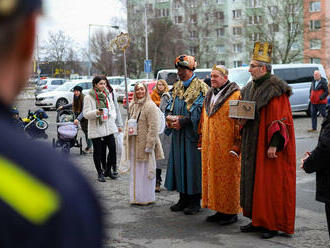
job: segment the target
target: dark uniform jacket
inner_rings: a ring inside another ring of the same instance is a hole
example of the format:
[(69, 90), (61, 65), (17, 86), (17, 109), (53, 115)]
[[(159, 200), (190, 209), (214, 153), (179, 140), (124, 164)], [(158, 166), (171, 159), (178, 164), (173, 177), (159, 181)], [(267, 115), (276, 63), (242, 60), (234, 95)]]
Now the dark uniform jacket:
[(304, 163), (304, 169), (307, 173), (311, 173), (316, 172), (316, 200), (326, 203), (330, 203), (330, 116), (328, 111), (328, 115), (322, 124), (318, 143), (316, 148), (312, 151), (310, 156), (306, 160)]
[(46, 248), (59, 247), (63, 248), (86, 247), (91, 248), (100, 247), (103, 236), (102, 211), (99, 203), (90, 186), (74, 166), (74, 165), (43, 143), (29, 140), (25, 137), (24, 133), (10, 126), (10, 115), (6, 106), (0, 103), (0, 213), (0, 247), (21, 248)]

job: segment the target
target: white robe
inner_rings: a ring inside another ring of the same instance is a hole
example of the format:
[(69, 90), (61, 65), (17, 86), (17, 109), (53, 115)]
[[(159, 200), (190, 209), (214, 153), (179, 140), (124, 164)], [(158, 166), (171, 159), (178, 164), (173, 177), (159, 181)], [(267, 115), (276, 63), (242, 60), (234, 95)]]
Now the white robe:
[(132, 144), (130, 147), (129, 161), (130, 165), (130, 204), (147, 204), (155, 202), (155, 189), (156, 179), (154, 175), (150, 179), (149, 167), (149, 162), (156, 163), (154, 153), (152, 157), (152, 161), (140, 162), (136, 162), (135, 157), (135, 139), (132, 139)]

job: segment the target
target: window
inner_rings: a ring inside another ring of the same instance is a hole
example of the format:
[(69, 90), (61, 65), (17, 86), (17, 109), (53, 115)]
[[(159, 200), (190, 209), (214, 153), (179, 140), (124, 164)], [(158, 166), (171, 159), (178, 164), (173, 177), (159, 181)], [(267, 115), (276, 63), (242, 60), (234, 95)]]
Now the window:
[(321, 29), (321, 21), (319, 20), (310, 20), (310, 30), (317, 30)]
[(209, 4), (209, 0), (203, 0), (203, 4), (204, 6), (208, 6)]
[(270, 6), (269, 9), (269, 11), (272, 16), (276, 16), (278, 13), (278, 6)]
[(180, 1), (176, 0), (175, 2), (174, 0), (174, 6), (173, 4), (174, 8), (174, 9), (178, 9), (182, 7), (181, 6)]
[(223, 37), (225, 35), (225, 31), (224, 28), (218, 28), (217, 30), (216, 28), (217, 37)]
[(51, 80), (51, 85), (61, 85), (65, 82), (62, 80), (53, 80), (52, 82)]
[(156, 17), (165, 17), (169, 16), (169, 9), (156, 9)]
[(260, 7), (260, 0), (248, 0), (248, 6), (252, 8)]
[(218, 11), (216, 12), (215, 13), (215, 18), (220, 20), (224, 20), (224, 12), (222, 11)]
[(249, 16), (249, 24), (261, 24), (262, 22), (262, 16)]
[(216, 0), (216, 3), (219, 4), (224, 4), (225, 0)]
[(221, 54), (225, 53), (225, 46), (223, 45), (220, 45), (216, 46), (216, 52), (217, 54)]
[(168, 2), (170, 0), (157, 0), (158, 3)]
[(310, 49), (321, 49), (321, 44), (322, 44), (320, 39), (313, 39), (311, 40), (310, 41)]
[(196, 55), (198, 50), (198, 48), (196, 47), (190, 47), (189, 50), (190, 55)]
[(205, 21), (209, 21), (209, 13), (205, 13)]
[(242, 65), (242, 61), (234, 61), (234, 67), (241, 67)]
[(209, 30), (205, 29), (205, 37), (209, 37)]
[(236, 53), (241, 53), (242, 51), (242, 44), (240, 43), (236, 44), (234, 44), (233, 47), (233, 52)]
[(175, 24), (179, 24), (183, 22), (183, 17), (181, 16), (175, 16)]
[(277, 24), (269, 24), (269, 29), (271, 33), (279, 32), (279, 25)]
[(310, 61), (310, 63), (317, 64), (321, 64), (321, 59), (319, 58), (311, 58)]
[(188, 1), (188, 5), (190, 8), (194, 8), (198, 7), (198, 5), (196, 1), (194, 0), (188, 0), (187, 3)]
[(310, 2), (310, 9), (309, 7), (310, 12), (316, 12), (321, 11), (321, 2), (317, 1), (318, 2)]
[(242, 33), (242, 28), (240, 27), (233, 27), (233, 35), (241, 35)]
[(239, 19), (241, 16), (241, 10), (239, 9), (237, 10), (233, 10), (233, 19)]
[(251, 34), (250, 35), (250, 41), (259, 41), (261, 36), (261, 34), (259, 33), (253, 33)]
[(226, 64), (225, 61), (217, 61), (217, 65), (225, 65)]
[(197, 24), (197, 14), (194, 14), (190, 16), (190, 23)]
[(197, 32), (195, 31), (190, 31), (190, 38), (197, 38)]
[(304, 67), (300, 68), (288, 68), (274, 69), (274, 74), (277, 76), (281, 79), (285, 81), (289, 84), (302, 83), (311, 82), (313, 79), (313, 74), (315, 70), (319, 70), (318, 69), (317, 67)]
[(146, 7), (147, 12), (152, 13), (153, 11), (153, 5), (151, 4), (145, 4), (145, 9)]

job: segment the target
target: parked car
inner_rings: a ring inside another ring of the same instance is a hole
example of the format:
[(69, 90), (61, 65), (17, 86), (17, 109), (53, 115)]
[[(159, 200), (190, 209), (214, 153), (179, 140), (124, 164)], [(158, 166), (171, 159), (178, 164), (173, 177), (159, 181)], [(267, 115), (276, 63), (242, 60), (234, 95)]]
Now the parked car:
[[(112, 76), (107, 78), (112, 88), (116, 91), (117, 95), (117, 99), (118, 101), (122, 101), (123, 99), (125, 88), (123, 87), (121, 87), (125, 85), (125, 77), (119, 76)], [(127, 82), (128, 81), (131, 79), (127, 78)]]
[(43, 108), (44, 109), (57, 108), (60, 106), (70, 103), (72, 103), (73, 97), (73, 89), (75, 86), (79, 86), (83, 88), (83, 94), (88, 94), (89, 89), (93, 88), (92, 87), (92, 81), (90, 80), (76, 80), (72, 81), (69, 81), (52, 91), (39, 94), (36, 98), (35, 105)]
[[(309, 98), (311, 83), (313, 79), (313, 74), (315, 70), (319, 70), (322, 76), (328, 81), (324, 68), (321, 64), (272, 64), (272, 73), (288, 83), (292, 88), (293, 93), (289, 99), (290, 101), (292, 112), (305, 111), (308, 116), (310, 116), (310, 102)], [(253, 79), (250, 77), (249, 81)]]
[[(133, 82), (129, 85), (128, 92), (128, 96), (129, 104), (133, 98), (134, 92), (134, 88), (137, 83), (143, 83), (147, 85), (148, 91), (149, 96), (153, 90), (155, 86), (157, 81), (156, 80), (148, 81), (134, 80), (130, 80)], [(123, 107), (126, 108), (127, 108), (127, 103), (126, 96), (124, 96), (123, 101)]]
[[(116, 89), (117, 96), (117, 100), (122, 102), (125, 95), (125, 79)], [(151, 81), (154, 79), (129, 79), (129, 78), (127, 79), (128, 89), (132, 83), (133, 84), (135, 85), (136, 82), (142, 81), (147, 82), (147, 81)], [(129, 89), (128, 92), (130, 92)]]
[(50, 91), (51, 91), (62, 85), (66, 82), (66, 79), (60, 78), (48, 78), (41, 80), (37, 83), (36, 88), (34, 95), (36, 96), (42, 93), (44, 93)]

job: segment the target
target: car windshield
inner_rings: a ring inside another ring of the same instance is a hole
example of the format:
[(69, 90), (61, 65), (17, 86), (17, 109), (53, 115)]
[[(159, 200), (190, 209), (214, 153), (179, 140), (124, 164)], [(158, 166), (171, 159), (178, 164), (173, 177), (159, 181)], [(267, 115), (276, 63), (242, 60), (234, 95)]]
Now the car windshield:
[(73, 82), (67, 82), (55, 89), (55, 91), (68, 91), (75, 85), (77, 84)]
[(121, 85), (124, 80), (124, 78), (107, 78), (111, 86), (112, 85)]
[(231, 82), (235, 82), (236, 83), (241, 87), (245, 86), (247, 83), (251, 75), (250, 74), (247, 69), (238, 69), (232, 68), (234, 69), (229, 69), (229, 73), (228, 77)]

